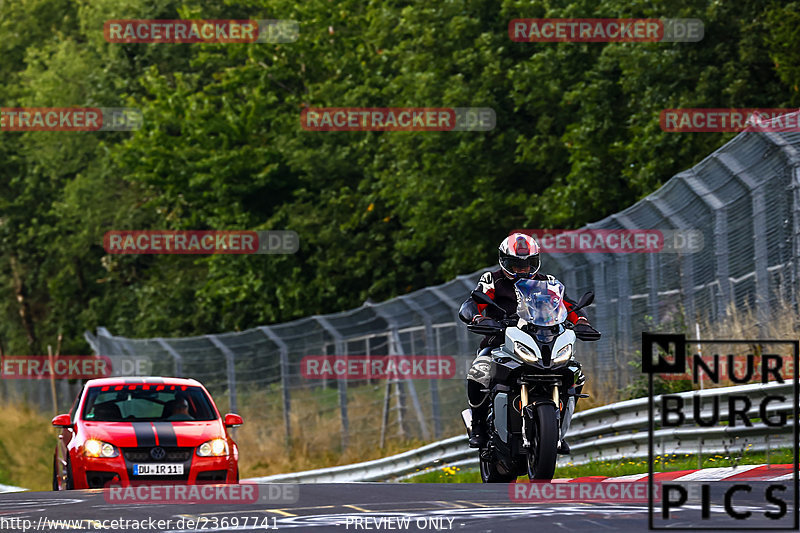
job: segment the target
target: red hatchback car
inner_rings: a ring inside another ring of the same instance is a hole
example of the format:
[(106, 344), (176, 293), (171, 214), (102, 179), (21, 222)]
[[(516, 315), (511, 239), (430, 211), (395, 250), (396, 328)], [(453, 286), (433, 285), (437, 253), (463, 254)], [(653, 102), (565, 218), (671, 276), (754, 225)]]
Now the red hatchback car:
[(54, 456), (53, 490), (100, 488), (113, 481), (126, 485), (139, 481), (195, 484), (200, 483), (238, 483), (238, 448), (226, 428), (242, 425), (242, 417), (228, 413), (223, 419), (206, 389), (194, 379), (151, 377), (114, 377), (88, 381), (74, 403), (70, 413), (56, 416), (51, 423), (61, 429)]

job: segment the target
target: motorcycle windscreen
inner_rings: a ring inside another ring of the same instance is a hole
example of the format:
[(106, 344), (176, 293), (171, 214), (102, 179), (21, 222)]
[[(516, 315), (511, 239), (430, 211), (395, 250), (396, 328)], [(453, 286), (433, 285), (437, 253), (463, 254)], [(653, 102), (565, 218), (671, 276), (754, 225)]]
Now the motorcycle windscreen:
[(546, 281), (522, 279), (515, 283), (518, 307), (517, 312), (518, 316), (527, 322), (539, 326), (552, 326), (560, 324), (566, 320), (568, 312), (563, 302), (564, 287), (562, 283), (557, 280), (553, 282)]

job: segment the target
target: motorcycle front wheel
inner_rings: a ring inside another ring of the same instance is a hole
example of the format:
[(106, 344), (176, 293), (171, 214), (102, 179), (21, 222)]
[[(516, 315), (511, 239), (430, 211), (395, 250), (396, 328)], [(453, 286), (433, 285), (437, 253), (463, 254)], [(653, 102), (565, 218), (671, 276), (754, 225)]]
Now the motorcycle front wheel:
[(557, 458), (557, 451), (559, 440), (558, 413), (554, 404), (545, 403), (536, 406), (536, 420), (530, 421), (529, 430), (530, 451), (527, 457), (528, 469), (528, 475), (531, 480), (551, 480), (554, 476)]

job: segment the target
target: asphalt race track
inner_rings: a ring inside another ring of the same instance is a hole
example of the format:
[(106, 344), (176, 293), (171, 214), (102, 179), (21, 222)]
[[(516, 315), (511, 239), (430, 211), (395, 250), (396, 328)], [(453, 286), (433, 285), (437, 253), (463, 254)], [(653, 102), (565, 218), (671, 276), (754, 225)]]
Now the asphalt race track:
[[(21, 492), (0, 495), (0, 529), (4, 532), (22, 531), (26, 523), (29, 531), (99, 531), (103, 520), (171, 520), (172, 528), (113, 528), (107, 523), (105, 531), (148, 531), (179, 532), (300, 530), (317, 532), (376, 531), (464, 531), (475, 532), (538, 531), (648, 531), (648, 504), (569, 501), (532, 503), (511, 501), (508, 485), (456, 484), (342, 483), (340, 484), (300, 484), (297, 502), (290, 504), (269, 504), (259, 503), (216, 505), (183, 503), (165, 504), (110, 504), (102, 489), (61, 492)], [(794, 507), (792, 498), (788, 498), (788, 512), (782, 521), (763, 519), (764, 511), (775, 511), (776, 507), (765, 501), (758, 482), (750, 482), (753, 491), (736, 494), (735, 505), (739, 512), (751, 511), (753, 519), (745, 522), (725, 522), (725, 511), (718, 493), (724, 484), (713, 484), (710, 518), (702, 522), (699, 505), (688, 505), (671, 513), (669, 527), (720, 530), (722, 524), (733, 524), (740, 531), (758, 527), (791, 527)], [(62, 528), (46, 527), (44, 520), (83, 520), (82, 525), (64, 524)], [(787, 483), (788, 492), (783, 495), (792, 494), (791, 483)]]

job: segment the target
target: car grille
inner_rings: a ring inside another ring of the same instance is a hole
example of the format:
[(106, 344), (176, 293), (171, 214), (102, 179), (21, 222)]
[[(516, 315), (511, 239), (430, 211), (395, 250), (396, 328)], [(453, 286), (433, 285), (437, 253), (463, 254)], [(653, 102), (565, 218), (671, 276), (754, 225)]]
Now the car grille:
[(193, 448), (187, 447), (163, 447), (166, 453), (164, 458), (157, 460), (153, 459), (150, 454), (152, 447), (138, 447), (136, 448), (122, 448), (123, 455), (127, 461), (139, 463), (179, 462), (190, 461), (192, 456)]
[[(162, 447), (166, 453), (163, 459), (157, 460), (153, 459), (150, 452), (153, 447), (137, 447), (135, 448), (122, 448), (122, 453), (125, 459), (128, 476), (132, 481), (156, 481), (160, 482), (173, 481), (184, 481), (188, 480), (192, 461), (193, 447)], [(133, 465), (142, 463), (183, 463), (185, 472), (181, 475), (155, 475), (133, 476)]]

